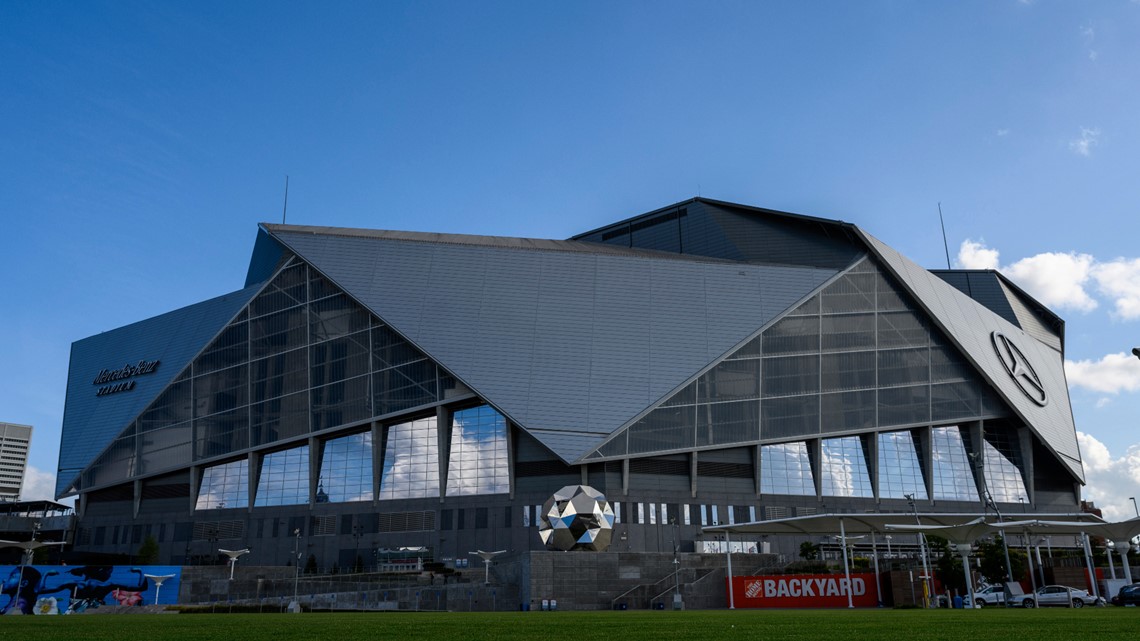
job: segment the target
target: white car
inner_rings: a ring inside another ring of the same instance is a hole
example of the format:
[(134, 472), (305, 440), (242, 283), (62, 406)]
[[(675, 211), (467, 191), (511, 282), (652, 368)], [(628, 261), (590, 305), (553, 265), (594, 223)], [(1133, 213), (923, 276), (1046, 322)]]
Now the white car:
[[(974, 591), (974, 599), (979, 607), (1002, 605), (1005, 603), (1005, 592), (1002, 586), (996, 584)], [(963, 601), (965, 607), (968, 608), (972, 606), (970, 596), (966, 596)]]
[(1104, 600), (1093, 596), (1086, 590), (1057, 585), (1047, 585), (1038, 589), (1036, 593), (1037, 598), (1035, 603), (1033, 593), (1022, 597), (1021, 606), (1028, 608), (1032, 608), (1038, 605), (1043, 606), (1058, 606), (1067, 607), (1071, 604), (1075, 609), (1088, 605), (1102, 605)]

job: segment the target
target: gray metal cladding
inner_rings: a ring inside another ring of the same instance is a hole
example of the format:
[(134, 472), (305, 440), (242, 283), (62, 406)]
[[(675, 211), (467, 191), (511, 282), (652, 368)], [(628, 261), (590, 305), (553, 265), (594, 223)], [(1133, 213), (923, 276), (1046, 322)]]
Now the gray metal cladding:
[(998, 282), (1013, 311), (1019, 321), (1019, 325), (1028, 333), (1059, 352), (1063, 351), (1062, 340), (1058, 333), (1051, 329), (1030, 307), (1022, 298), (1020, 294), (1009, 287), (1003, 281)]
[[(1001, 396), (1077, 478), (1083, 481), (1083, 472), (1061, 356), (1058, 352), (964, 294), (948, 283), (914, 263), (869, 234), (862, 232), (865, 238), (875, 252), (929, 313), (932, 319), (958, 347)], [(994, 346), (993, 332), (999, 332), (1009, 338), (1023, 354), (1040, 378), (1048, 400), (1044, 406), (1038, 405), (1021, 389), (1006, 369)]]
[[(57, 497), (66, 492), (80, 472), (90, 464), (167, 386), (190, 362), (193, 358), (252, 298), (260, 288), (260, 284), (75, 342), (72, 347), (67, 386), (67, 404), (63, 422), (56, 488)], [(119, 369), (143, 360), (160, 362), (154, 372), (129, 378), (135, 385), (133, 389), (96, 397), (100, 386), (92, 383), (101, 371)]]
[(834, 269), (741, 264), (616, 249), (595, 244), (563, 241), (540, 248), (472, 237), (469, 244), (376, 236), (370, 237), (300, 232), (274, 225), (274, 235), (515, 422), (537, 436), (566, 462), (576, 461), (604, 438), (666, 395), (836, 273)]
[(962, 270), (930, 270), (933, 274), (975, 300), (1014, 325), (1022, 326), (1003, 290), (1004, 289), (996, 272), (990, 271)]

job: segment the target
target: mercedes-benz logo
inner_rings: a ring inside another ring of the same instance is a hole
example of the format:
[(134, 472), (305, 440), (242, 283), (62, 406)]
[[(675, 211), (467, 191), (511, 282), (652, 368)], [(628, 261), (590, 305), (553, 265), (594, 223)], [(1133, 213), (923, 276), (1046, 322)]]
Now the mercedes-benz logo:
[(1042, 381), (1032, 366), (1021, 351), (1009, 338), (999, 331), (995, 331), (991, 334), (995, 351), (1007, 372), (1025, 395), (1039, 406), (1046, 406), (1048, 399)]

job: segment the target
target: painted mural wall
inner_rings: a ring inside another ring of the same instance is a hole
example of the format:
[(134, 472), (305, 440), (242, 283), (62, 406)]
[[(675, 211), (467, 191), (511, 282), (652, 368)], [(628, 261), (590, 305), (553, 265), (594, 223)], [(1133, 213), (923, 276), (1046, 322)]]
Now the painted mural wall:
[(8, 614), (10, 610), (19, 610), (26, 614), (65, 614), (82, 612), (87, 609), (103, 606), (134, 606), (177, 603), (181, 577), (181, 568), (174, 566), (105, 566), (99, 565), (67, 566), (29, 565), (25, 566), (0, 566), (0, 615)]

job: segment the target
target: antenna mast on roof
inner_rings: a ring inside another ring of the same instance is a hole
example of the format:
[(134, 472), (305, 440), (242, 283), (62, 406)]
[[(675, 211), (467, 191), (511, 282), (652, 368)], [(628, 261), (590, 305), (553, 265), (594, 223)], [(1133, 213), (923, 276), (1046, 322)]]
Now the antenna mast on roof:
[(282, 224), (285, 224), (286, 218), (287, 207), (288, 195), (289, 177), (290, 176), (286, 175), (285, 189), (283, 210), (282, 219)]
[(949, 256), (948, 246), (945, 228), (940, 201), (938, 204), (938, 208), (944, 243), (944, 247), (946, 256), (947, 264), (947, 269), (951, 269), (950, 257)]

